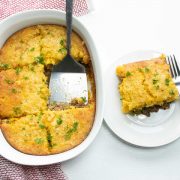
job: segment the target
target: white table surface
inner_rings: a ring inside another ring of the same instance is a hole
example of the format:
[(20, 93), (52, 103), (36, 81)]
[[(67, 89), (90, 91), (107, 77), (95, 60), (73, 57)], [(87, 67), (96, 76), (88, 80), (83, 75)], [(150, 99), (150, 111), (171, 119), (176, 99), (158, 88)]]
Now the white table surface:
[[(91, 0), (94, 7), (94, 11), (88, 15), (80, 18), (92, 34), (95, 42), (97, 46), (103, 71), (105, 73), (106, 68), (120, 57), (129, 52), (140, 50), (154, 50), (167, 53), (174, 53), (180, 61), (180, 0)], [(113, 134), (104, 122), (100, 131), (96, 139), (84, 153), (73, 159), (66, 162), (62, 163), (62, 168), (70, 180), (153, 180), (180, 180), (180, 139), (168, 145), (158, 148), (153, 148), (149, 149), (136, 147), (127, 144)]]

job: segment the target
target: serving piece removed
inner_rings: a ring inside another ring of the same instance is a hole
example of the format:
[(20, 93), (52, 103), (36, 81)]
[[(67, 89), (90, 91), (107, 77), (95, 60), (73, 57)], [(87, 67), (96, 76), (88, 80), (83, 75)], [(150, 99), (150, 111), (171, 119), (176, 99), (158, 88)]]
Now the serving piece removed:
[(178, 99), (179, 94), (176, 86), (173, 81), (169, 71), (169, 66), (166, 61), (166, 57), (162, 54), (160, 57), (149, 60), (141, 61), (122, 65), (117, 67), (116, 72), (117, 76), (120, 78), (119, 91), (121, 96), (122, 104), (122, 110), (124, 113), (139, 114), (144, 114), (150, 117), (150, 112), (156, 112), (160, 109), (165, 109), (169, 108), (169, 103), (170, 103)]
[[(5, 43), (0, 52), (0, 125), (1, 130), (8, 142), (16, 149), (27, 154), (40, 155), (45, 155), (58, 153), (66, 151), (78, 145), (87, 137), (92, 127), (94, 121), (96, 101), (95, 92), (95, 84), (93, 71), (89, 53), (84, 42), (79, 35), (72, 31), (72, 40), (71, 53), (73, 58), (84, 65), (87, 73), (88, 87), (88, 99), (81, 97), (65, 107), (55, 102), (47, 103), (51, 92), (48, 87), (52, 66), (62, 60), (67, 55), (66, 42), (66, 28), (58, 25), (36, 25), (21, 30), (12, 35)], [(87, 100), (89, 104), (85, 104)]]

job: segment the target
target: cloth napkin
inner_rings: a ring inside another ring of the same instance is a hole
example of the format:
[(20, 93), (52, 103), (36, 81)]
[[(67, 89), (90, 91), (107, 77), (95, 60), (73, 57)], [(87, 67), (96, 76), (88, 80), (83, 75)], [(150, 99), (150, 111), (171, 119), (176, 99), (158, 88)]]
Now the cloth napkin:
[[(14, 13), (26, 10), (35, 9), (52, 9), (65, 10), (65, 0), (0, 0), (0, 20)], [(89, 10), (87, 0), (74, 0), (74, 4), (73, 13), (75, 16), (81, 16), (87, 14)]]
[[(60, 163), (58, 164), (46, 166), (25, 166), (16, 164), (9, 161), (0, 156), (0, 180), (63, 180), (67, 179), (67, 178), (61, 169), (61, 167)], [(8, 16), (21, 11), (33, 9), (56, 9), (64, 11), (65, 9), (65, 0), (0, 0), (0, 20), (1, 20)], [(88, 2), (85, 0), (74, 0), (73, 14), (76, 16), (81, 16), (87, 14), (89, 11)]]

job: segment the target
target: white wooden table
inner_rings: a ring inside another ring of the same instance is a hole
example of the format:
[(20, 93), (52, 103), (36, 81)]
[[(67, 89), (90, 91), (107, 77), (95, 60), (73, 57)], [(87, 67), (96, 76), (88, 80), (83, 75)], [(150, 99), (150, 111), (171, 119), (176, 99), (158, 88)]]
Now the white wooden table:
[[(180, 0), (96, 0), (92, 0), (94, 7), (94, 12), (80, 19), (86, 24), (93, 36), (97, 46), (103, 71), (105, 73), (108, 66), (120, 57), (129, 52), (139, 50), (156, 50), (162, 52), (175, 54), (180, 62)], [(106, 125), (104, 122), (97, 137), (87, 150), (79, 156), (62, 164), (62, 168), (70, 180), (153, 180), (180, 180), (180, 139), (168, 145), (158, 148), (154, 148), (148, 149), (135, 147), (127, 144), (113, 134)]]

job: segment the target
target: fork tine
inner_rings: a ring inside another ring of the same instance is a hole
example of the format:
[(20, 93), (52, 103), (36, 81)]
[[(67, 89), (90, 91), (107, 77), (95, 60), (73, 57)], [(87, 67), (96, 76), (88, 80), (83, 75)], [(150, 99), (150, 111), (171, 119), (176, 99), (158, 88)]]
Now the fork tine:
[(171, 55), (170, 57), (172, 66), (174, 74), (175, 79), (177, 76), (178, 76), (175, 65), (174, 61)]
[(168, 55), (167, 57), (167, 61), (169, 65), (170, 69), (171, 76), (174, 78), (174, 74), (172, 68), (172, 66)]
[(173, 55), (174, 61), (176, 68), (178, 76), (180, 76), (180, 71), (179, 67), (177, 63), (177, 61), (175, 57), (175, 55)]

